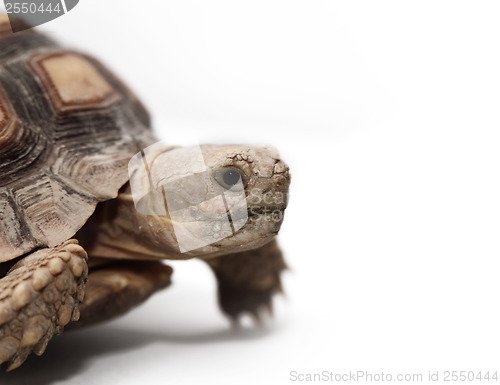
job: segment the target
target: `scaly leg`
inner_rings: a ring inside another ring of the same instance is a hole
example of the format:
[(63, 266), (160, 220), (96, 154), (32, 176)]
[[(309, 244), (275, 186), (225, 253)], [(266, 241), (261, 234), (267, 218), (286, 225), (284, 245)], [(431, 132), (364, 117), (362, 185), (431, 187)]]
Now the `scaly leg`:
[(0, 279), (0, 364), (7, 363), (6, 371), (10, 371), (20, 366), (31, 352), (39, 355), (43, 354), (48, 343), (54, 334), (60, 334), (68, 323), (72, 320), (77, 320), (79, 316), (78, 304), (83, 299), (85, 282), (87, 277), (87, 255), (83, 249), (76, 240), (70, 240), (57, 247), (41, 249), (23, 258), (13, 266), (5, 276)]
[(85, 326), (108, 320), (123, 314), (143, 302), (155, 292), (169, 285), (172, 272), (172, 268), (159, 262), (149, 261), (135, 261), (113, 260), (98, 258), (90, 258), (91, 265), (88, 280), (85, 291), (85, 297), (80, 307), (80, 321), (69, 324), (69, 328)]
[(260, 320), (260, 311), (264, 309), (271, 311), (273, 295), (282, 291), (280, 275), (286, 267), (282, 254), (275, 240), (256, 250), (223, 256), (206, 260), (214, 272), (218, 282), (219, 303), (222, 309), (231, 319), (235, 320), (243, 313), (247, 312)]

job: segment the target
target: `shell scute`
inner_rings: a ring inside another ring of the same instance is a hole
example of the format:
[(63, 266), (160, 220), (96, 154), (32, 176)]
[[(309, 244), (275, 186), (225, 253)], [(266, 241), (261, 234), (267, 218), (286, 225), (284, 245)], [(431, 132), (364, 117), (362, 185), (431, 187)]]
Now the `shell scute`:
[(155, 141), (149, 126), (149, 116), (129, 89), (97, 60), (82, 54), (61, 49), (51, 40), (36, 32), (24, 33), (0, 35), (0, 176), (0, 263), (28, 253), (39, 247), (52, 247), (72, 237), (86, 222), (99, 202), (115, 198), (119, 190), (128, 180), (127, 164), (132, 156)]
[(31, 58), (30, 63), (34, 71), (40, 79), (43, 86), (48, 94), (52, 105), (56, 112), (62, 114), (73, 111), (106, 107), (119, 100), (121, 96), (112, 86), (108, 81), (90, 61), (79, 53), (63, 52), (43, 54)]

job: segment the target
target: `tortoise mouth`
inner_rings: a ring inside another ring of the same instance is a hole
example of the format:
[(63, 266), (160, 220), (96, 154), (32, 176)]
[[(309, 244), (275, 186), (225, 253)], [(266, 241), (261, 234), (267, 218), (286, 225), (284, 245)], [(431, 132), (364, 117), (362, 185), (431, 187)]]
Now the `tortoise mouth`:
[(249, 206), (248, 209), (248, 217), (252, 216), (264, 214), (267, 214), (275, 212), (279, 212), (283, 213), (285, 211), (286, 207), (280, 206)]
[(271, 240), (279, 231), (284, 219), (284, 209), (279, 207), (269, 206), (255, 206), (246, 208), (237, 212), (228, 210), (214, 218), (207, 218), (195, 221), (179, 222), (172, 221), (179, 249), (183, 252), (194, 250), (207, 250), (203, 248), (207, 248), (214, 247), (218, 249), (217, 252), (234, 247), (240, 248), (243, 244), (255, 244), (260, 240), (264, 239)]
[[(283, 220), (285, 209), (284, 207), (272, 206), (251, 206), (247, 208), (245, 217), (247, 222), (250, 220), (256, 220), (263, 217), (274, 219), (275, 222), (282, 222)], [(234, 220), (234, 212), (226, 211), (224, 214), (216, 218), (213, 218), (214, 221), (225, 221), (229, 220), (231, 224), (241, 221), (242, 217), (238, 216)]]
[(269, 222), (273, 222), (277, 228), (271, 232), (275, 235), (277, 234), (282, 223), (284, 219), (285, 208), (279, 207), (267, 206), (265, 207), (249, 207), (248, 212), (248, 218), (247, 223), (255, 223), (260, 224)]
[(266, 208), (254, 209), (249, 213), (248, 220), (250, 222), (256, 222), (258, 223), (263, 221), (268, 222), (274, 222), (277, 226), (281, 226), (284, 219), (285, 209), (280, 208), (268, 207), (264, 207)]
[(234, 210), (227, 209), (221, 213), (216, 214), (214, 213), (203, 213), (199, 215), (177, 215), (181, 212), (175, 212), (171, 215), (168, 211), (166, 216), (173, 222), (177, 222), (179, 224), (185, 223), (208, 222), (218, 222), (223, 221), (238, 222), (243, 219), (265, 215), (273, 215), (282, 217), (286, 208), (286, 205), (270, 205), (266, 206), (246, 206), (248, 207)]

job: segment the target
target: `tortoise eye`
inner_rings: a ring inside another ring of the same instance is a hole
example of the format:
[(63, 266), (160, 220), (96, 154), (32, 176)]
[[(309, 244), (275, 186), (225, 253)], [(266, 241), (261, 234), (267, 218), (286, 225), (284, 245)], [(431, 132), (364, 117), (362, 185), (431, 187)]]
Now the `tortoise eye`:
[(242, 175), (240, 171), (234, 168), (223, 168), (219, 169), (215, 169), (213, 172), (213, 176), (217, 183), (224, 188), (228, 190), (238, 191), (242, 189)]

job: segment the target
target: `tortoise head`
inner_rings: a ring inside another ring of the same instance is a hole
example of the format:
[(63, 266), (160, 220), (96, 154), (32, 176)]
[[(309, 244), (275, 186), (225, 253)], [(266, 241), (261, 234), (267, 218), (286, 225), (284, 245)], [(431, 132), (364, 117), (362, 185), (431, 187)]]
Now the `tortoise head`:
[(274, 148), (265, 146), (231, 145), (207, 145), (188, 147), (166, 148), (162, 146), (153, 145), (134, 157), (129, 166), (130, 184), (135, 207), (141, 216), (146, 216), (150, 228), (171, 229), (170, 236), (154, 235), (155, 243), (162, 242), (167, 249), (177, 250), (187, 257), (198, 256), (213, 256), (238, 252), (256, 248), (268, 243), (279, 231), (287, 204), (290, 175), (288, 166), (282, 161)]

